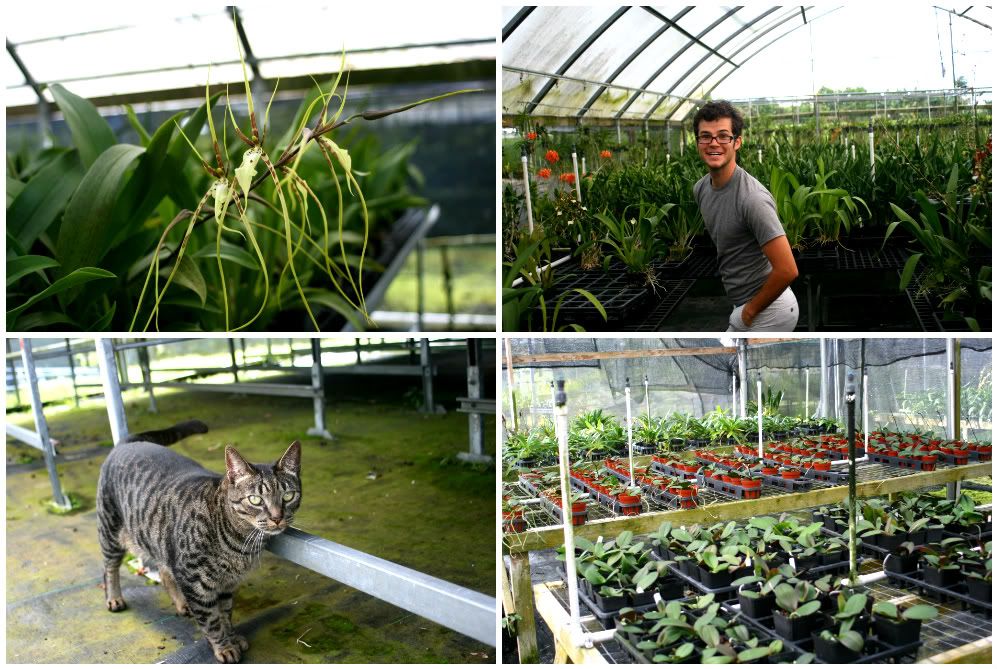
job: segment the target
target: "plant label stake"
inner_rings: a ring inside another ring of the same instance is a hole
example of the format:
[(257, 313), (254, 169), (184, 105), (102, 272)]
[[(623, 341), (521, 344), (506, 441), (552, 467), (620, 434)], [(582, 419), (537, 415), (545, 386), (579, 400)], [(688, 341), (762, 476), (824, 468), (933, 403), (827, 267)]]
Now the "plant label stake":
[(578, 202), (580, 205), (582, 202), (582, 198), (580, 188), (580, 184), (581, 182), (578, 167), (578, 161), (576, 149), (574, 146), (572, 149), (572, 158), (573, 170), (575, 178), (575, 185)]
[(856, 545), (856, 475), (855, 422), (855, 394), (854, 373), (848, 373), (845, 397), (846, 409), (846, 431), (848, 446), (849, 472), (848, 520), (849, 524), (849, 583), (853, 588), (857, 582)]
[(870, 160), (870, 174), (873, 185), (875, 181), (875, 167), (874, 136), (873, 122), (870, 119), (868, 127), (869, 152)]
[(869, 442), (869, 433), (868, 418), (869, 414), (868, 405), (868, 374), (863, 374), (863, 423), (864, 447), (866, 449), (866, 453), (868, 454)]
[(809, 417), (809, 381), (810, 373), (809, 368), (806, 369), (805, 386), (805, 398), (804, 413), (804, 417)]
[(587, 171), (586, 164), (586, 160), (585, 156), (582, 156), (582, 173), (586, 173)]
[(649, 391), (648, 393), (649, 383), (648, 378), (646, 374), (644, 376), (645, 398), (645, 406), (647, 415), (649, 421), (651, 417), (649, 403)]
[(738, 412), (737, 407), (738, 407), (737, 398), (737, 389), (736, 374), (732, 373), (732, 415), (737, 416)]
[(625, 392), (627, 431), (627, 441), (629, 461), (630, 477), (630, 486), (635, 485), (633, 461), (632, 423), (631, 414), (631, 398), (629, 378), (626, 378)]
[(555, 426), (558, 443), (562, 506), (562, 515), (565, 551), (565, 563), (570, 615), (569, 634), (577, 643), (585, 640), (581, 630), (577, 585), (577, 574), (574, 546), (572, 505), (570, 499), (570, 485), (568, 479), (569, 464), (568, 459), (568, 423), (564, 379), (558, 379), (554, 399)]
[(528, 231), (532, 234), (534, 228), (533, 221), (531, 200), (529, 178), (529, 170), (527, 160), (527, 153), (524, 145), (521, 156), (521, 160), (523, 171), (523, 180), (528, 227)]
[(763, 445), (763, 410), (761, 374), (759, 372), (756, 384), (757, 391), (757, 418), (758, 440), (758, 453), (760, 459), (764, 456)]

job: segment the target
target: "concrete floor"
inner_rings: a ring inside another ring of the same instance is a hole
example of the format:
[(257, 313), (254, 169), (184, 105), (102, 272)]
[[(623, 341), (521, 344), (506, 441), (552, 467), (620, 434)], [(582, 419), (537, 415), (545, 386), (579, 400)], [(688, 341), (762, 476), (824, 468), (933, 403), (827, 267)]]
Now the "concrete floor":
[[(218, 472), (223, 469), (223, 445), (233, 443), (252, 461), (273, 461), (295, 437), (303, 440), (303, 503), (295, 524), (301, 529), (493, 596), (495, 580), (495, 469), (458, 463), (454, 456), (467, 449), (467, 416), (453, 411), (453, 398), (466, 392), (461, 369), (448, 378), (442, 369), (435, 399), (452, 410), (442, 417), (419, 414), (402, 397), (418, 379), (326, 378), (329, 395), (328, 428), (337, 438), (332, 442), (303, 436), (311, 421), (311, 404), (308, 400), (188, 392), (159, 395), (159, 415), (150, 414), (144, 396), (125, 395), (130, 430), (141, 431), (197, 416), (212, 429), (172, 447)], [(143, 577), (121, 570), (128, 610), (112, 615), (104, 608), (93, 496), (99, 468), (110, 443), (106, 412), (101, 401), (87, 401), (80, 410), (48, 410), (50, 431), (63, 444), (58, 469), (63, 488), (79, 497), (83, 508), (65, 517), (48, 513), (44, 505), (53, 495), (38, 452), (7, 440), (7, 663), (90, 663), (211, 662), (213, 655), (192, 622), (174, 615), (166, 592)], [(267, 553), (235, 596), (234, 623), (251, 644), (243, 662), (494, 663), (496, 650)], [(486, 450), (494, 455), (494, 420), (486, 421)], [(30, 416), (19, 414), (8, 417), (15, 423), (30, 426)]]

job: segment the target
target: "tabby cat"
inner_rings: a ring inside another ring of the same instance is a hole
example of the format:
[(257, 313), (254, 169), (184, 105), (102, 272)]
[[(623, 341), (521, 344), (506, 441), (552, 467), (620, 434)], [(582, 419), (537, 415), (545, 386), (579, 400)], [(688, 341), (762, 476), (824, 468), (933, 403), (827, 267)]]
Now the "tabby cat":
[(107, 608), (114, 613), (126, 608), (119, 581), (119, 569), (126, 549), (157, 565), (162, 582), (179, 614), (192, 616), (211, 645), (215, 658), (221, 662), (238, 662), (249, 643), (233, 631), (231, 616), (233, 592), (260, 554), (266, 540), (288, 528), (301, 501), (300, 442), (294, 441), (275, 464), (250, 464), (231, 446), (225, 447), (226, 474), (220, 475), (165, 447), (191, 434), (207, 432), (207, 426), (199, 421), (188, 421), (166, 429), (129, 436), (114, 448), (101, 467), (97, 496), (99, 539), (104, 561), (104, 583)]

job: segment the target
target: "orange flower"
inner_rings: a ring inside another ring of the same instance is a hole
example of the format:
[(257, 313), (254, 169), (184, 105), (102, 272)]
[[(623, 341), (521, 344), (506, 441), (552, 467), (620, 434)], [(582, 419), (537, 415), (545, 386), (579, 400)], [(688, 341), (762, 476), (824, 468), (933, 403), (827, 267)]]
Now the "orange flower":
[(600, 152), (600, 157), (604, 159), (608, 159), (611, 158), (612, 153), (608, 150), (604, 150)]
[(541, 178), (550, 178), (551, 174), (551, 170), (548, 168), (542, 168), (538, 171), (537, 176)]
[(561, 174), (559, 178), (563, 182), (570, 184), (574, 184), (575, 180), (575, 175), (569, 172)]
[(545, 155), (545, 159), (548, 163), (553, 164), (559, 161), (559, 157), (558, 153), (554, 150), (548, 150)]
[(531, 141), (536, 140), (537, 136), (537, 133), (531, 131), (526, 134), (526, 138)]

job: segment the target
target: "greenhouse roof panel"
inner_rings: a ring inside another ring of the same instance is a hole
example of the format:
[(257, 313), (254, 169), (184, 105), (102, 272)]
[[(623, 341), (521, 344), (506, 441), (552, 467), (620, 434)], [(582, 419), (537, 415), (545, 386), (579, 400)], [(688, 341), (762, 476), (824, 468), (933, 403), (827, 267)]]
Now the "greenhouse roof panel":
[[(212, 82), (238, 82), (242, 76), (232, 15), (224, 4), (186, 3), (182, 1), (163, 5), (118, 5), (114, 11), (96, 11), (85, 5), (67, 5), (39, 20), (37, 11), (25, 8), (7, 13), (7, 39), (38, 84), (63, 83), (79, 95), (108, 96), (204, 85), (208, 63), (212, 64)], [(425, 7), (393, 6), (391, 21), (385, 21), (383, 7), (371, 3), (352, 6), (345, 12), (341, 5), (315, 6), (289, 12), (284, 6), (254, 4), (238, 9), (253, 57), (259, 59), (263, 76), (296, 76), (339, 70), (339, 52), (346, 48), (349, 65), (355, 69), (398, 68), (494, 57), (494, 19), (471, 7), (447, 7), (445, 20), (427, 20)], [(28, 104), (38, 100), (9, 56), (4, 80), (8, 106)], [(231, 79), (225, 65), (236, 65), (236, 76)], [(314, 67), (335, 61), (334, 66), (319, 70)], [(320, 62), (311, 59), (330, 56)]]

